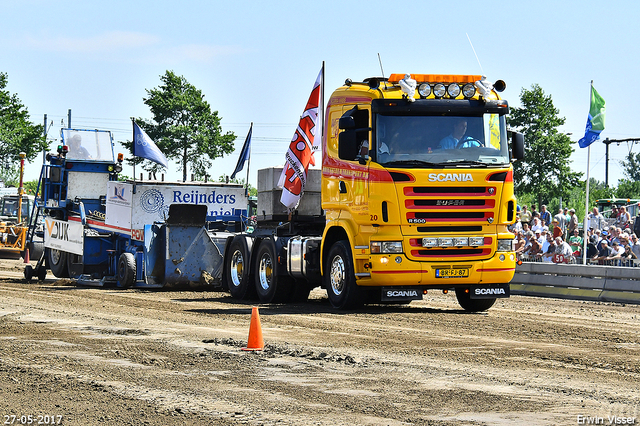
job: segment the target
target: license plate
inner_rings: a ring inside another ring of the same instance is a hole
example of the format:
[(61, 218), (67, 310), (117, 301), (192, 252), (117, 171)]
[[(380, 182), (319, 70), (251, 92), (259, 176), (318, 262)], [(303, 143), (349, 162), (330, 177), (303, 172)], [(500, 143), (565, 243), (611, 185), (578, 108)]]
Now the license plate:
[(436, 269), (435, 274), (436, 274), (436, 278), (447, 278), (464, 277), (468, 277), (469, 275), (469, 269)]

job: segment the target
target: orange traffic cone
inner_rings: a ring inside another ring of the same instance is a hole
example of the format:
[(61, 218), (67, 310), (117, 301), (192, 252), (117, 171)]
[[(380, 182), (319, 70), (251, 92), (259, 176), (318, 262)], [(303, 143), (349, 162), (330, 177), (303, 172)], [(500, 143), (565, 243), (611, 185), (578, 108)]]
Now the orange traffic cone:
[(25, 251), (24, 259), (24, 263), (26, 264), (30, 263), (30, 258), (29, 251), (28, 247)]
[(258, 311), (258, 307), (253, 307), (250, 325), (247, 347), (240, 348), (244, 351), (259, 351), (264, 349), (264, 342), (262, 334), (261, 325)]

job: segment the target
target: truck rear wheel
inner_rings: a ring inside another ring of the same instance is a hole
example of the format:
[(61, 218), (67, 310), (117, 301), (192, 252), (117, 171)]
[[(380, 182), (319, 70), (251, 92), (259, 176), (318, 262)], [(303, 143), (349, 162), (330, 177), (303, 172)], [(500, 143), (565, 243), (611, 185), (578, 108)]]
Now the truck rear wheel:
[(225, 258), (225, 269), (224, 274), (227, 287), (232, 297), (243, 300), (255, 298), (255, 287), (252, 282), (250, 276), (249, 251), (246, 240), (241, 237), (236, 237), (231, 241), (228, 252), (229, 256)]
[(347, 309), (356, 307), (362, 305), (364, 301), (362, 292), (356, 284), (353, 262), (351, 252), (348, 241), (342, 240), (335, 243), (330, 249), (326, 266), (324, 272), (323, 280), (331, 305), (337, 309)]
[(479, 312), (487, 310), (493, 306), (497, 298), (477, 299), (470, 299), (470, 292), (464, 291), (467, 289), (461, 288), (455, 290), (457, 300), (460, 305), (465, 311), (472, 312)]
[(127, 288), (132, 287), (136, 280), (136, 264), (134, 254), (127, 252), (121, 254), (118, 260), (117, 271), (117, 279), (116, 286), (123, 288)]
[(61, 278), (68, 278), (69, 274), (67, 266), (67, 253), (63, 251), (56, 249), (48, 249), (48, 258), (49, 266), (52, 272), (56, 277)]
[(261, 302), (266, 303), (281, 303), (287, 301), (291, 298), (293, 280), (288, 276), (278, 274), (279, 270), (275, 245), (272, 239), (266, 239), (260, 245), (257, 252), (255, 272), (255, 285), (258, 296)]

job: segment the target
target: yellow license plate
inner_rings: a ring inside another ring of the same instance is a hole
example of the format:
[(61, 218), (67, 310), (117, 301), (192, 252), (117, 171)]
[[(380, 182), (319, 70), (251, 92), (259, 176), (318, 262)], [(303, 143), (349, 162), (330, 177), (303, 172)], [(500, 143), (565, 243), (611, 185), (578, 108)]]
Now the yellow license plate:
[(436, 274), (436, 278), (447, 278), (464, 277), (468, 277), (469, 275), (469, 269), (436, 269), (435, 274)]

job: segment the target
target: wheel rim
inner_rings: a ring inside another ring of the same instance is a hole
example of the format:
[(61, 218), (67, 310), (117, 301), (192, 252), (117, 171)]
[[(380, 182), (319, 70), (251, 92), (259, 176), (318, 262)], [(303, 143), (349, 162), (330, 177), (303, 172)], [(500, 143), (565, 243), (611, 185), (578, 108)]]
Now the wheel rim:
[(238, 287), (241, 283), (243, 272), (243, 255), (241, 251), (237, 250), (232, 254), (231, 265), (231, 282), (234, 287)]
[(56, 265), (58, 265), (60, 262), (61, 254), (59, 250), (57, 249), (51, 249), (51, 251), (50, 260)]
[(331, 288), (332, 292), (337, 296), (341, 295), (344, 290), (345, 282), (345, 268), (344, 261), (341, 256), (335, 256), (333, 260), (332, 260), (330, 272)]
[(259, 279), (260, 285), (263, 290), (268, 290), (271, 286), (272, 277), (273, 271), (273, 267), (271, 258), (267, 253), (261, 257), (260, 261), (259, 270)]

